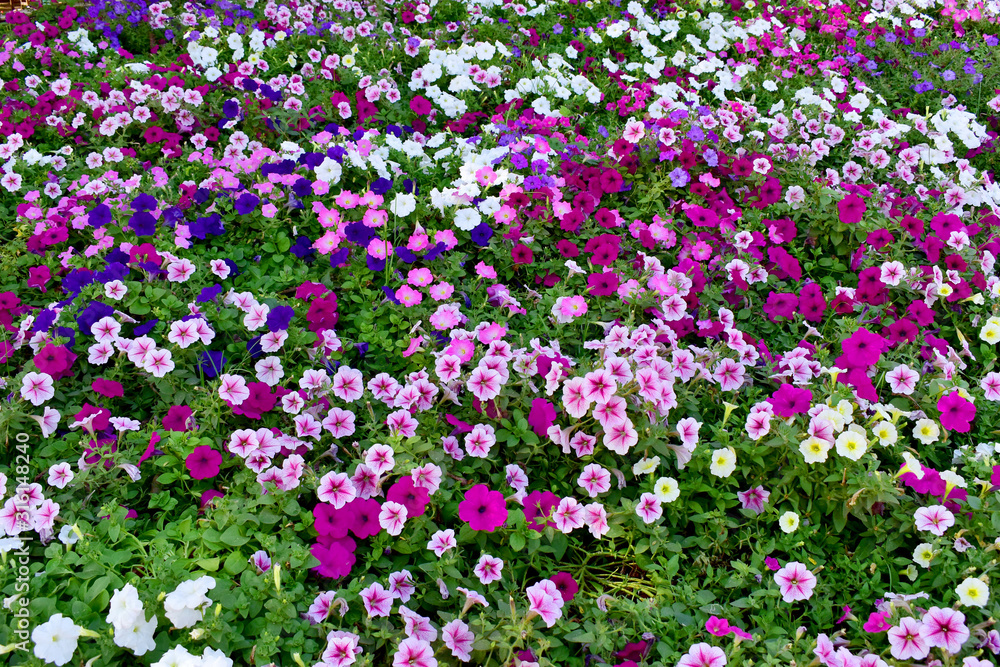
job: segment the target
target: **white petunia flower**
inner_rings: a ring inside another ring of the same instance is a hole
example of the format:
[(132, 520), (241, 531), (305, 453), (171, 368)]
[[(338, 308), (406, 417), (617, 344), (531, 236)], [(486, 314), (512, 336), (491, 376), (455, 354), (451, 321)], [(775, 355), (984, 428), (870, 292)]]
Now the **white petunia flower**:
[(69, 662), (77, 648), (79, 636), (83, 630), (71, 620), (65, 617), (60, 612), (51, 616), (47, 622), (36, 627), (32, 633), (31, 638), (34, 645), (34, 655), (43, 660), (60, 666)]

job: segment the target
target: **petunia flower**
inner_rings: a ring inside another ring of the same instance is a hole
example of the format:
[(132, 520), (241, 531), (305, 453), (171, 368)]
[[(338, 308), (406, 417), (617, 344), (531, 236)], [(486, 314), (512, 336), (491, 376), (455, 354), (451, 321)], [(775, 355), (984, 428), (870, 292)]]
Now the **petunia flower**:
[(775, 573), (775, 580), (778, 585), (784, 601), (788, 603), (800, 600), (806, 600), (811, 597), (817, 582), (815, 575), (807, 569), (804, 564), (794, 561), (788, 563)]
[(223, 455), (209, 446), (198, 446), (185, 460), (185, 464), (190, 472), (192, 478), (200, 480), (212, 478), (219, 474), (221, 460)]
[(504, 499), (503, 494), (497, 491), (492, 491), (484, 484), (478, 484), (469, 489), (465, 494), (464, 499), (459, 505), (459, 517), (470, 525), (473, 530), (492, 532), (502, 525), (508, 519), (508, 513)]
[(925, 626), (918, 620), (911, 617), (903, 617), (897, 626), (892, 627), (888, 631), (891, 655), (898, 660), (921, 660), (929, 655), (929, 646), (927, 640)]
[(970, 632), (965, 623), (965, 615), (961, 612), (948, 608), (931, 607), (922, 617), (923, 631), (923, 636), (928, 646), (941, 648), (953, 655), (957, 654), (966, 640), (970, 637)]
[(727, 663), (727, 659), (725, 653), (721, 648), (712, 646), (706, 643), (699, 643), (690, 647), (687, 653), (683, 655), (677, 664), (677, 667), (724, 667)]

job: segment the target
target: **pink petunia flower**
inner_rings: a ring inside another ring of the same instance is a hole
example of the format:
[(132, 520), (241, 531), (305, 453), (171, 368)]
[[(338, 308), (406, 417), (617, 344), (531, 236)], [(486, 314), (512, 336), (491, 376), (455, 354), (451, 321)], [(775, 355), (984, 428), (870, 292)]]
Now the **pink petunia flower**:
[(690, 647), (689, 651), (677, 662), (677, 667), (724, 667), (727, 663), (727, 659), (725, 653), (721, 648), (712, 646), (706, 643), (699, 643)]
[(970, 638), (970, 632), (965, 623), (965, 615), (961, 612), (948, 608), (931, 607), (922, 617), (923, 629), (923, 634), (928, 646), (942, 648), (952, 655), (957, 654), (966, 640)]
[(925, 635), (925, 630), (923, 624), (915, 618), (905, 617), (900, 620), (899, 625), (888, 629), (888, 638), (891, 648), (891, 655), (898, 660), (921, 660), (929, 655), (929, 647)]
[(526, 593), (529, 603), (529, 619), (535, 616), (540, 616), (545, 623), (550, 629), (562, 615), (562, 609), (565, 603), (558, 589), (552, 581), (544, 579), (526, 589)]
[(919, 374), (904, 364), (900, 364), (888, 372), (885, 377), (893, 393), (904, 395), (910, 395), (914, 390), (919, 379)]
[(742, 364), (732, 359), (724, 358), (716, 367), (713, 373), (713, 377), (720, 385), (721, 391), (736, 391), (742, 386), (745, 374), (745, 369)]
[(589, 497), (594, 498), (600, 494), (608, 491), (611, 487), (611, 473), (601, 465), (595, 463), (591, 463), (586, 466), (577, 481), (578, 485), (586, 491)]
[(636, 514), (647, 524), (651, 524), (662, 516), (662, 505), (653, 493), (643, 493), (635, 509)]
[(474, 569), (474, 572), (484, 586), (501, 579), (501, 573), (504, 564), (502, 560), (487, 554), (483, 554)]
[(471, 661), (471, 652), (475, 639), (475, 635), (467, 624), (460, 619), (454, 619), (444, 626), (442, 630), (442, 638), (446, 647), (451, 651), (453, 656), (464, 662)]
[(400, 534), (407, 518), (407, 508), (402, 504), (390, 501), (386, 501), (382, 506), (381, 510), (378, 517), (379, 525), (386, 530), (389, 535), (396, 536)]
[(361, 590), (360, 595), (367, 613), (369, 617), (388, 617), (391, 611), (393, 596), (379, 582), (374, 582), (369, 586)]
[(793, 561), (788, 563), (775, 573), (775, 580), (778, 584), (784, 601), (790, 603), (800, 600), (806, 600), (810, 598), (817, 583), (817, 578), (805, 565), (799, 562)]
[(947, 529), (955, 524), (955, 519), (954, 514), (942, 505), (932, 505), (934, 506), (922, 507), (917, 509), (914, 515), (915, 525), (918, 530), (929, 532), (937, 536), (943, 535)]
[(447, 551), (457, 546), (454, 530), (449, 529), (435, 532), (428, 543), (427, 548), (435, 553), (436, 556), (440, 558)]

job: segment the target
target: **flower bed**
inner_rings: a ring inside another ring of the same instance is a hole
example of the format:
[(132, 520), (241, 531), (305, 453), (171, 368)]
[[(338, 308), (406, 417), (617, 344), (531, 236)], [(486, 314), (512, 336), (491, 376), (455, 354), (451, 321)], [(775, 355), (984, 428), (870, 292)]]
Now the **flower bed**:
[(104, 0), (9, 13), (0, 64), (0, 239), (0, 429), (0, 589), (5, 599), (0, 651), (15, 664), (283, 665), (658, 665), (708, 667), (822, 663), (826, 667), (989, 665), (1000, 649), (993, 581), (1000, 531), (999, 314), (1000, 190), (995, 180), (1000, 103), (997, 2), (628, 2), (282, 2)]

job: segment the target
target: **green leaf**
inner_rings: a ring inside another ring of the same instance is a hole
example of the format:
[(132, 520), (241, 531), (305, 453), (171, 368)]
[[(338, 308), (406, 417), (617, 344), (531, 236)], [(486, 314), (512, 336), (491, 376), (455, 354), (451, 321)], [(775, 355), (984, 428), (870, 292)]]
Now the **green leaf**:
[(573, 631), (564, 636), (564, 640), (569, 642), (580, 643), (591, 643), (595, 641), (595, 638), (592, 632), (587, 631), (581, 628)]
[(242, 535), (237, 526), (230, 526), (221, 534), (220, 539), (225, 546), (238, 547), (248, 542), (250, 538)]
[(195, 562), (197, 566), (209, 572), (215, 572), (219, 569), (220, 561), (220, 557), (212, 557), (214, 558), (201, 559)]
[(84, 597), (84, 601), (89, 604), (103, 591), (107, 588), (111, 580), (111, 576), (105, 575), (94, 580), (88, 589)]
[(238, 574), (244, 570), (248, 564), (247, 560), (240, 551), (234, 551), (227, 556), (224, 566), (226, 572), (232, 575)]
[(526, 541), (523, 535), (519, 533), (515, 533), (510, 536), (510, 545), (513, 550), (517, 552), (522, 551), (526, 545)]

